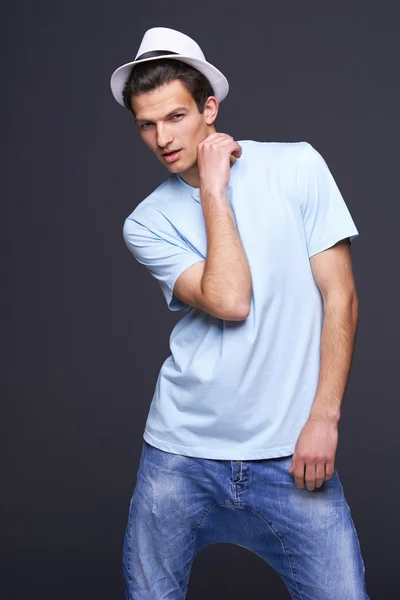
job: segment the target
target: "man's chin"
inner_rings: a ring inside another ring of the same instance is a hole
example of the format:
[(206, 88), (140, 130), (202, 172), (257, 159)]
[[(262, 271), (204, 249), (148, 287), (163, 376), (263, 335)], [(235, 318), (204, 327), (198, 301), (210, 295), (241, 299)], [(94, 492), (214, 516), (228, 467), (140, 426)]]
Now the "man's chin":
[(172, 164), (167, 164), (165, 165), (169, 172), (174, 173), (180, 173), (185, 171), (185, 169), (178, 165), (174, 163), (170, 163)]

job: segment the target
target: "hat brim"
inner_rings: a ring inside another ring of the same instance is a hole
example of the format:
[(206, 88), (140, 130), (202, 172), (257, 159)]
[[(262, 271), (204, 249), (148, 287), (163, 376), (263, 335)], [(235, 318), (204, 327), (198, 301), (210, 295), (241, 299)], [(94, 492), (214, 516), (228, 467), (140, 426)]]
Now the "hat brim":
[(127, 79), (133, 66), (140, 63), (166, 58), (180, 60), (192, 66), (202, 73), (209, 81), (215, 91), (215, 96), (220, 103), (226, 96), (229, 90), (229, 84), (226, 78), (217, 68), (207, 61), (186, 56), (167, 54), (149, 58), (130, 62), (122, 65), (113, 72), (110, 82), (112, 93), (116, 101), (122, 106), (126, 108), (123, 99), (123, 90)]

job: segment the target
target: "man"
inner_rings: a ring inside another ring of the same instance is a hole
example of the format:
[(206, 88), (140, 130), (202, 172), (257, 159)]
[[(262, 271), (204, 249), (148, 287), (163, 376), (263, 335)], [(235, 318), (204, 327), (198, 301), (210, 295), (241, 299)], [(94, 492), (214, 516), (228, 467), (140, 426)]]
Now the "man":
[(134, 257), (158, 280), (169, 309), (185, 311), (170, 337), (171, 354), (162, 365), (145, 427), (143, 447), (124, 540), (123, 568), (127, 598), (138, 600), (185, 599), (193, 559), (200, 550), (213, 542), (231, 542), (248, 548), (269, 563), (281, 577), (292, 598), (300, 600), (366, 600), (365, 570), (357, 534), (335, 465), (340, 408), (352, 359), (359, 307), (351, 266), (350, 243), (359, 233), (324, 159), (308, 142), (279, 143), (248, 140), (235, 141), (229, 134), (216, 132), (215, 123), (220, 103), (228, 92), (228, 82), (221, 72), (207, 62), (198, 44), (181, 32), (156, 26), (146, 32), (135, 60), (116, 69), (110, 83), (115, 100), (132, 112), (142, 140), (169, 171), (168, 178), (135, 208), (124, 222), (123, 237)]

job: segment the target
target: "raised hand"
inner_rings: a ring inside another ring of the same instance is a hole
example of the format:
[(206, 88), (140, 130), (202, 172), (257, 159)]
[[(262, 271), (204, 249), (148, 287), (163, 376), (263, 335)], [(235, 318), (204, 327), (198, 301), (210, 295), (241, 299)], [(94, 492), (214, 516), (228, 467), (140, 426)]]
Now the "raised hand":
[(223, 133), (215, 132), (206, 137), (198, 146), (198, 163), (200, 179), (200, 187), (209, 191), (214, 191), (218, 192), (224, 190), (229, 182), (231, 165), (235, 162), (236, 158), (240, 158), (242, 153), (242, 147), (230, 135)]

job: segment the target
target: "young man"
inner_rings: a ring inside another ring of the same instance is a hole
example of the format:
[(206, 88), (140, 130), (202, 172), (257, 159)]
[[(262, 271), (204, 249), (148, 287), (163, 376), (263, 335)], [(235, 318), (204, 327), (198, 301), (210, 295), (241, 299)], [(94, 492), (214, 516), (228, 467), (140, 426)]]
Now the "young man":
[(215, 123), (220, 103), (228, 92), (228, 82), (221, 72), (207, 62), (198, 44), (181, 32), (159, 26), (146, 31), (135, 60), (116, 69), (110, 83), (115, 100), (133, 113), (142, 140), (169, 171), (168, 178), (135, 208), (124, 222), (123, 237), (132, 254), (158, 280), (169, 309), (185, 311), (170, 337), (171, 354), (161, 367), (144, 432), (144, 442), (124, 540), (123, 565), (127, 600), (185, 599), (192, 563), (198, 551), (216, 541), (239, 544), (258, 554), (274, 568), (295, 600), (366, 600), (365, 570), (357, 534), (335, 465), (340, 408), (352, 359), (359, 307), (351, 265), (350, 243), (359, 233), (323, 157), (307, 142), (278, 143), (247, 140), (235, 141), (229, 134), (216, 132)]

